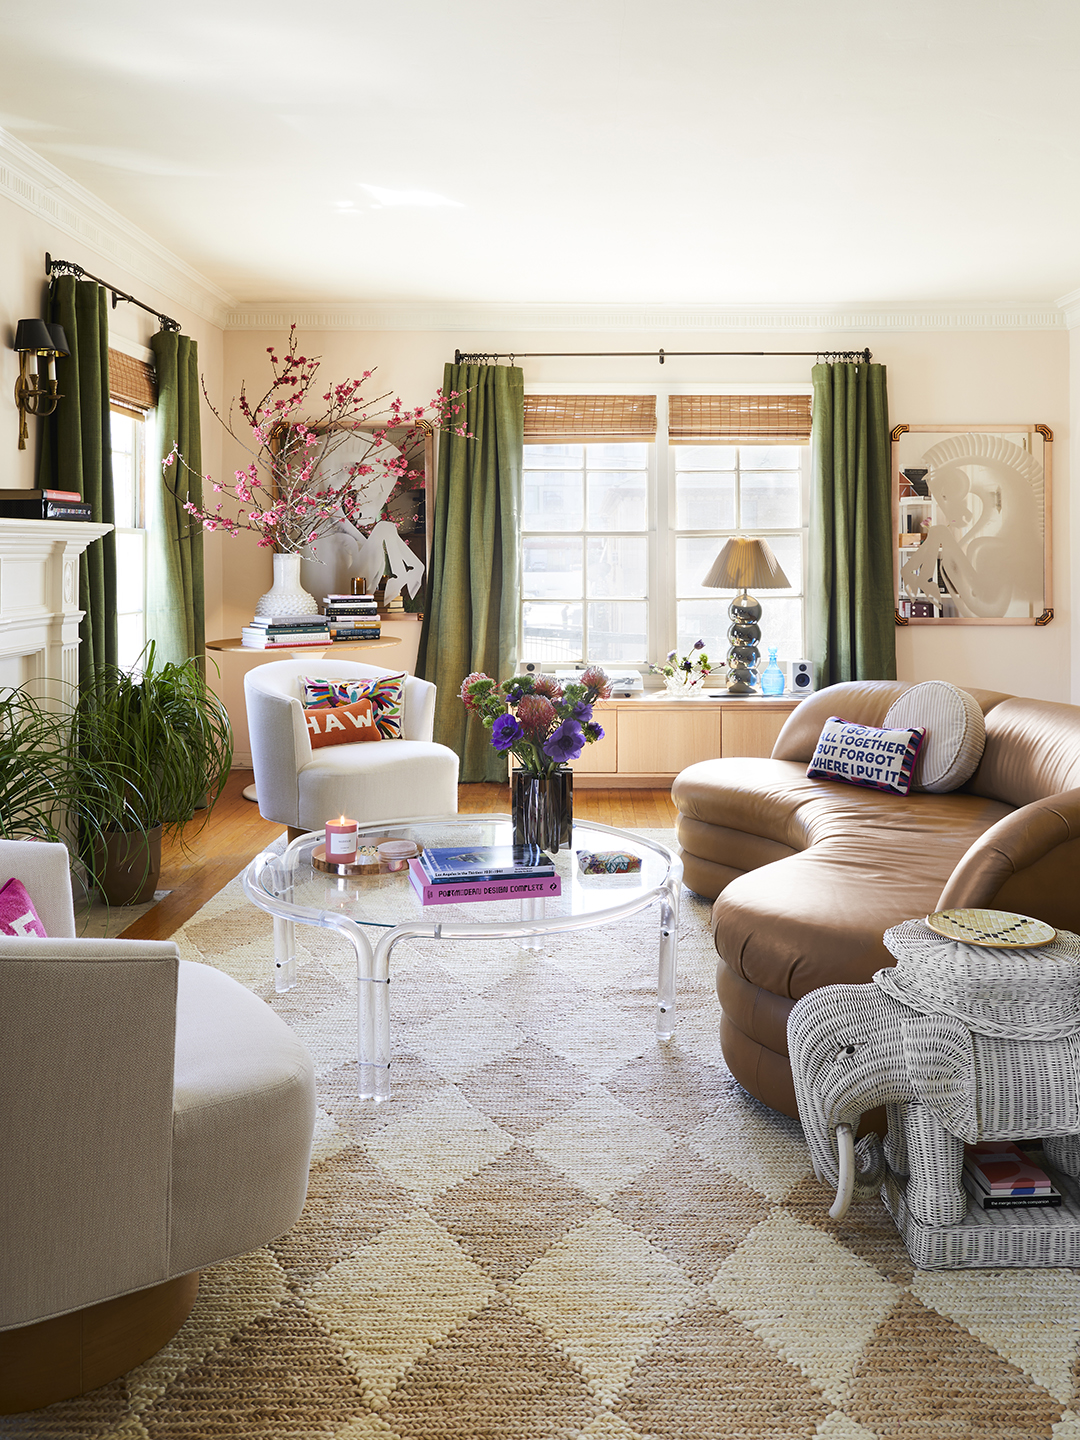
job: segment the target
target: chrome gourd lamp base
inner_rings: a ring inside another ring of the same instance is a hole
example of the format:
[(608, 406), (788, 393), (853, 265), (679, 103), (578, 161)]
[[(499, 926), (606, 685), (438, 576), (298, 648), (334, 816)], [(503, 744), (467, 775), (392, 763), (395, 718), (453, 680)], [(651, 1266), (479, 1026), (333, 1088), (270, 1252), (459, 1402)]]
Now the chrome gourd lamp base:
[(731, 601), (728, 612), (730, 622), (727, 634), (729, 645), (726, 658), (727, 677), (726, 688), (730, 694), (751, 694), (757, 683), (760, 661), (759, 643), (761, 638), (760, 621), (762, 609), (758, 601), (744, 590)]
[(711, 588), (737, 590), (728, 608), (729, 616), (726, 689), (730, 695), (743, 695), (755, 693), (760, 665), (761, 604), (747, 592), (751, 585), (755, 588), (790, 588), (790, 583), (765, 540), (737, 537), (727, 541), (702, 584)]

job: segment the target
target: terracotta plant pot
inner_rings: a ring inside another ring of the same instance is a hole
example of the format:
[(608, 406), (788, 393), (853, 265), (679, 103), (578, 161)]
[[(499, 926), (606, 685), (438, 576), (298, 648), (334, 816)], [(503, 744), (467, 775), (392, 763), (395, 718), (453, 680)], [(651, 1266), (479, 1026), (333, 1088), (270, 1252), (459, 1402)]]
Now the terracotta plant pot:
[(108, 904), (118, 906), (146, 903), (153, 900), (161, 870), (161, 847), (162, 829), (160, 825), (144, 834), (112, 832), (96, 838), (93, 843), (95, 873), (99, 876), (99, 889)]

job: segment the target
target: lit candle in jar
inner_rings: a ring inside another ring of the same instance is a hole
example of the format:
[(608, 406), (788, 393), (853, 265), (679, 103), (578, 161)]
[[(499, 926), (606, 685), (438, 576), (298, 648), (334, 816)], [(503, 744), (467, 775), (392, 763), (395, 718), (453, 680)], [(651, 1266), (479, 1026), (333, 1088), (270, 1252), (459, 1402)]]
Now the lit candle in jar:
[(349, 864), (355, 862), (357, 850), (358, 822), (341, 815), (337, 821), (327, 821), (325, 828), (325, 854), (327, 862), (335, 864)]

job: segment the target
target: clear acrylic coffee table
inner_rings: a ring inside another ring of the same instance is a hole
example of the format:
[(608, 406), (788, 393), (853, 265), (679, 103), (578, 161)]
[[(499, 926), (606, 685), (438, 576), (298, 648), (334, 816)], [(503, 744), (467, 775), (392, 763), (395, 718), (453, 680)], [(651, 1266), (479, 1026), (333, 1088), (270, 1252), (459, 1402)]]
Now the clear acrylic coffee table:
[[(275, 917), (275, 990), (283, 993), (296, 985), (295, 924), (331, 928), (349, 939), (357, 959), (358, 1082), (360, 1098), (381, 1101), (389, 1098), (390, 1036), (389, 987), (391, 954), (401, 939), (518, 939), (526, 949), (540, 949), (545, 934), (597, 927), (659, 904), (658, 971), (656, 1033), (663, 1040), (671, 1036), (674, 1020), (679, 897), (684, 867), (671, 850), (634, 832), (589, 823), (573, 825), (572, 845), (553, 856), (563, 889), (559, 897), (423, 907), (409, 882), (408, 869), (372, 877), (341, 877), (315, 868), (311, 854), (324, 840), (321, 830), (299, 837), (281, 855), (266, 850), (248, 866), (242, 885), (252, 903)], [(429, 818), (360, 829), (361, 846), (376, 838), (410, 839), (424, 845), (498, 845), (512, 842), (512, 822), (507, 815), (479, 814)], [(578, 871), (577, 851), (626, 851), (642, 858), (641, 870), (631, 875), (585, 876)]]

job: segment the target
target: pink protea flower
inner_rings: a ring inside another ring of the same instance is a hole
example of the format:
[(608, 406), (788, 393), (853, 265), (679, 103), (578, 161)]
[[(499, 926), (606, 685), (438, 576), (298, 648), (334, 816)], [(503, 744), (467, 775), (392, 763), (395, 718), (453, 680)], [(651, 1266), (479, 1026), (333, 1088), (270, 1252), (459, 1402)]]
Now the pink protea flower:
[(543, 695), (531, 694), (523, 697), (517, 707), (517, 717), (526, 735), (533, 740), (541, 740), (546, 736), (556, 718), (556, 711), (550, 700)]
[(463, 680), (459, 693), (459, 697), (470, 712), (479, 713), (479, 708), (475, 697), (472, 692), (472, 687), (481, 682), (486, 682), (490, 686), (494, 686), (494, 681), (483, 672), (472, 672)]
[(602, 668), (595, 666), (590, 666), (581, 674), (581, 683), (595, 692), (595, 698), (604, 699), (610, 698), (611, 692), (611, 683), (606, 673)]
[(556, 701), (562, 698), (564, 692), (554, 676), (542, 673), (535, 677), (532, 690), (532, 694), (546, 697), (552, 701)]

